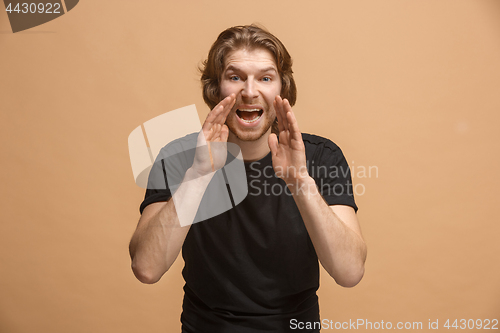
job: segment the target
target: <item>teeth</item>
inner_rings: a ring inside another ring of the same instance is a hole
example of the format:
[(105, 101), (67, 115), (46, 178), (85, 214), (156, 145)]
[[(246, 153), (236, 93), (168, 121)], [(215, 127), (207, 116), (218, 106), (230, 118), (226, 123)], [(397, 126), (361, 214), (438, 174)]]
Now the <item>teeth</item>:
[[(237, 112), (240, 112), (239, 118), (244, 122), (247, 123), (252, 123), (260, 119), (261, 116), (263, 112), (263, 110), (258, 108), (253, 108), (251, 109), (237, 109)], [(245, 120), (241, 114), (241, 112), (258, 112), (258, 116), (250, 120)]]
[(258, 120), (261, 116), (259, 116), (251, 120), (246, 120), (242, 118), (240, 118), (241, 120), (247, 123), (252, 123)]
[(251, 112), (260, 111), (260, 109), (237, 109), (240, 111), (247, 112)]

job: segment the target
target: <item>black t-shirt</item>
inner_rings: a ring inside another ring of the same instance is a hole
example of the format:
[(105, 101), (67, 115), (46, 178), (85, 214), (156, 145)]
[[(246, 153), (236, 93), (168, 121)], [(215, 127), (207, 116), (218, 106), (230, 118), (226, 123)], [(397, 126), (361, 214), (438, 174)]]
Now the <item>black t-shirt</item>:
[[(319, 285), (319, 265), (316, 253), (294, 200), (284, 182), (274, 175), (270, 153), (261, 160), (244, 164), (248, 185), (248, 196), (235, 207), (207, 220), (192, 224), (181, 249), (185, 264), (182, 274), (185, 280), (183, 310), (181, 317), (184, 332), (230, 332), (245, 333), (298, 331), (289, 329), (292, 318), (299, 322), (320, 322), (317, 292)], [(328, 205), (347, 205), (357, 210), (353, 195), (350, 170), (340, 148), (328, 139), (308, 134), (302, 134), (306, 150), (307, 166), (310, 174)], [(150, 203), (169, 200), (170, 190), (147, 189), (145, 199), (140, 207), (141, 211)]]

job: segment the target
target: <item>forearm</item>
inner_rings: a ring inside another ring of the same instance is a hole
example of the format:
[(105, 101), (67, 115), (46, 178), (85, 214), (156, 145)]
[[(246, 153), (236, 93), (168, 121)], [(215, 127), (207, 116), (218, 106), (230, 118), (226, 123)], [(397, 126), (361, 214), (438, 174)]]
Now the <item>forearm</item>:
[(156, 283), (171, 266), (176, 259), (195, 216), (204, 193), (213, 174), (200, 177), (195, 176), (190, 168), (186, 173), (186, 177), (175, 193), (172, 199), (162, 205), (160, 209), (150, 207), (157, 210), (152, 213), (145, 211), (131, 240), (129, 248), (132, 261), (132, 268), (137, 278), (143, 283)]
[(360, 233), (356, 232), (345, 224), (332, 210), (327, 204), (317, 189), (315, 182), (311, 177), (307, 177), (302, 181), (296, 182), (294, 186), (289, 186), (293, 195), (302, 217), (319, 259), (322, 265), (325, 269), (335, 280), (339, 284), (346, 287), (350, 287), (356, 285), (361, 279), (364, 273), (364, 264), (366, 257), (366, 245)]
[(129, 249), (132, 260), (132, 269), (137, 278), (144, 283), (156, 283), (161, 277), (170, 267), (175, 260), (180, 250), (183, 241), (189, 229), (189, 226), (181, 228), (179, 224), (173, 200), (169, 200), (166, 204), (161, 207), (152, 218), (147, 221), (140, 221), (139, 225), (136, 230), (131, 240)]

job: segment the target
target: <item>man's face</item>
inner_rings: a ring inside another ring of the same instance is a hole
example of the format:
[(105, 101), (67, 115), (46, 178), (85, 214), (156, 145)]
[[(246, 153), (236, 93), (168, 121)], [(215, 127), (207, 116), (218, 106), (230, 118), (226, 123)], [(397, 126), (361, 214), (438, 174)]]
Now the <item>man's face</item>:
[(220, 89), (221, 93), (221, 99), (235, 92), (236, 97), (236, 103), (226, 119), (226, 123), (230, 131), (239, 139), (245, 141), (252, 141), (260, 139), (264, 134), (268, 133), (276, 116), (273, 104), (275, 97), (281, 93), (281, 81), (272, 53), (266, 49), (258, 48), (253, 50), (242, 49), (237, 50), (229, 54), (226, 60), (225, 67), (222, 77)]

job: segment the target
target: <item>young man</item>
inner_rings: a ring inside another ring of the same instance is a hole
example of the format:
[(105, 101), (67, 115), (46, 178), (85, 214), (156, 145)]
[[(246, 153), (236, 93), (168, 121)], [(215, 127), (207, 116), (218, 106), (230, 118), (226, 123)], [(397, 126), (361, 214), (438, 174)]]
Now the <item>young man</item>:
[[(320, 321), (317, 291), (319, 284), (319, 261), (338, 284), (348, 287), (356, 285), (363, 276), (366, 248), (357, 219), (348, 165), (340, 149), (328, 139), (301, 133), (292, 110), (297, 95), (291, 67), (292, 61), (285, 47), (275, 36), (257, 26), (239, 26), (224, 30), (214, 43), (204, 64), (202, 77), (204, 101), (212, 108), (197, 138), (199, 144), (207, 142), (209, 149), (197, 148), (173, 196), (169, 190), (148, 189), (141, 210), (142, 215), (130, 244), (133, 272), (142, 283), (156, 283), (174, 262), (182, 246), (184, 261), (185, 294), (181, 319), (183, 332), (289, 332), (293, 327), (291, 323)], [(247, 197), (233, 208), (200, 223), (191, 224), (215, 172), (225, 165), (228, 155), (224, 149), (224, 142), (238, 144), (243, 157), (249, 189)], [(302, 331), (319, 332), (316, 324), (315, 329)]]

